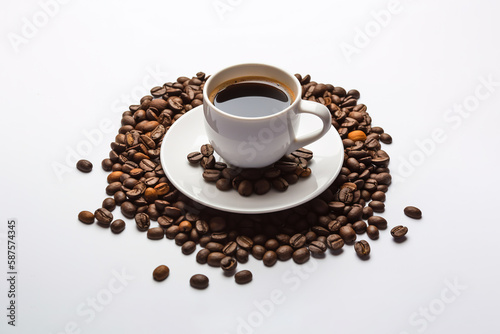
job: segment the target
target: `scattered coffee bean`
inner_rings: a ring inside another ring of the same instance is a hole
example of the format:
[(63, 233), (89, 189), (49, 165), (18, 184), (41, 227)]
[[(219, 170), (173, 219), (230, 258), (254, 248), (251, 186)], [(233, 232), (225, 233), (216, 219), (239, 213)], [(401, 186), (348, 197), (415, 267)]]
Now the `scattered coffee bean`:
[(311, 242), (308, 247), (310, 252), (314, 255), (320, 255), (324, 253), (326, 251), (327, 247), (325, 243), (316, 240)]
[(362, 240), (355, 243), (355, 250), (358, 256), (363, 257), (365, 257), (369, 255), (370, 253), (370, 247), (368, 242), (364, 240)]
[(203, 289), (207, 288), (209, 284), (209, 280), (208, 277), (202, 274), (196, 274), (191, 277), (190, 282), (191, 287), (198, 289)]
[(87, 160), (83, 159), (77, 162), (76, 166), (78, 170), (85, 173), (89, 173), (92, 170), (93, 166), (91, 162)]
[(110, 224), (110, 228), (112, 232), (116, 234), (120, 233), (124, 230), (126, 225), (124, 221), (121, 219), (117, 219)]
[(334, 251), (341, 249), (344, 245), (344, 241), (342, 237), (340, 235), (336, 234), (332, 234), (327, 237), (327, 243), (328, 247)]
[(210, 253), (210, 251), (208, 249), (204, 248), (199, 251), (196, 256), (196, 261), (201, 264), (203, 264), (207, 263), (208, 256)]
[(137, 228), (141, 231), (147, 231), (150, 225), (150, 219), (147, 213), (137, 213), (135, 216), (135, 220)]
[(114, 199), (112, 198), (105, 198), (107, 199), (103, 200), (102, 207), (108, 210), (108, 211), (112, 211), (116, 208), (116, 204)]
[(276, 252), (271, 250), (267, 250), (269, 251), (266, 251), (262, 258), (264, 265), (269, 267), (274, 265), (277, 262), (278, 258)]
[(224, 253), (220, 252), (213, 252), (208, 255), (207, 260), (208, 265), (214, 267), (220, 267), (221, 260), (226, 256)]
[(345, 243), (349, 243), (347, 244), (354, 242), (356, 239), (356, 234), (353, 228), (349, 226), (342, 226), (339, 231), (339, 235), (341, 236)]
[(251, 272), (248, 270), (244, 270), (237, 272), (235, 275), (235, 282), (238, 284), (246, 284), (252, 281), (253, 276)]
[(421, 210), (416, 207), (412, 206), (407, 206), (404, 210), (405, 215), (411, 218), (416, 219), (421, 219), (422, 215), (422, 214)]
[(281, 245), (276, 251), (277, 256), (280, 261), (286, 261), (292, 258), (293, 250), (293, 249), (291, 246), (287, 245)]
[(367, 234), (370, 239), (375, 240), (379, 238), (379, 229), (374, 225), (368, 225), (367, 228)]
[(238, 249), (236, 252), (236, 257), (237, 261), (241, 263), (245, 263), (248, 262), (249, 255), (248, 251), (247, 251), (243, 249)]
[(407, 234), (408, 230), (408, 228), (404, 226), (400, 225), (398, 225), (391, 229), (391, 235), (396, 239), (402, 238), (403, 237)]
[(293, 252), (292, 257), (295, 263), (300, 264), (302, 264), (308, 261), (310, 257), (310, 253), (308, 249), (305, 247), (303, 247), (298, 249)]
[(387, 228), (387, 222), (385, 218), (378, 216), (371, 216), (373, 217), (369, 217), (368, 220), (367, 219), (369, 225), (374, 225), (379, 229), (383, 229)]
[(169, 275), (170, 270), (169, 269), (166, 265), (161, 265), (154, 269), (153, 274), (153, 278), (157, 281), (162, 281), (166, 279)]
[(191, 254), (195, 251), (196, 247), (196, 243), (193, 241), (186, 241), (186, 242), (182, 244), (181, 250), (183, 254), (187, 255)]
[(111, 223), (113, 219), (113, 216), (111, 212), (104, 208), (99, 208), (101, 209), (97, 209), (94, 213), (94, 216), (97, 221), (101, 226), (108, 227)]
[(233, 272), (236, 269), (237, 265), (237, 261), (233, 257), (227, 256), (220, 261), (220, 266), (224, 272), (229, 273)]
[(95, 217), (93, 213), (88, 211), (81, 211), (78, 215), (78, 219), (82, 222), (86, 224), (92, 224), (94, 221)]

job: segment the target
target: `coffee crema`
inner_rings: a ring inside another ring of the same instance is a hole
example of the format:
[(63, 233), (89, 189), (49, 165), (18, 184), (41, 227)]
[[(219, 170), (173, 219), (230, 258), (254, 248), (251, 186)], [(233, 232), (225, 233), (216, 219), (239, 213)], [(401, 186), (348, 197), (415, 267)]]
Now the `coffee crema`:
[(227, 113), (235, 116), (244, 117), (263, 117), (275, 114), (285, 109), (291, 105), (294, 100), (294, 96), (288, 87), (280, 83), (264, 77), (242, 77), (224, 83), (218, 86), (210, 95), (210, 99), (214, 106)]

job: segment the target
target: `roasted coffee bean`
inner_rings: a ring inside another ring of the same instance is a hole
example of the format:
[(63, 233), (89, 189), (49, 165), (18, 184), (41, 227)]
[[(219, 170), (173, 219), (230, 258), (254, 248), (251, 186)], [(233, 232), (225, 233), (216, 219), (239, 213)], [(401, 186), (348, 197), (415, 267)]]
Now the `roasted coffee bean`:
[(261, 195), (265, 194), (270, 191), (271, 187), (271, 182), (270, 182), (266, 179), (260, 179), (256, 181), (254, 185), (254, 191), (257, 195)]
[(107, 171), (111, 171), (112, 170), (113, 162), (108, 158), (104, 159), (103, 158), (101, 165), (103, 170)]
[(128, 218), (134, 218), (135, 214), (136, 214), (137, 208), (135, 205), (128, 201), (126, 201), (121, 204), (121, 211), (124, 216)]
[(236, 270), (237, 265), (237, 261), (233, 257), (227, 256), (220, 261), (220, 266), (223, 271), (227, 273), (231, 273), (235, 270)]
[(406, 206), (404, 210), (404, 214), (409, 217), (415, 219), (421, 219), (422, 215), (422, 214), (421, 210), (416, 207), (412, 206)]
[(289, 185), (287, 181), (282, 177), (279, 177), (272, 180), (272, 186), (277, 190), (281, 192), (283, 192), (287, 190)]
[(176, 245), (181, 246), (185, 243), (189, 241), (190, 236), (186, 233), (180, 232), (174, 238)]
[(206, 144), (201, 146), (200, 151), (203, 156), (207, 156), (207, 157), (213, 154), (214, 153), (214, 149), (211, 144)]
[(371, 207), (367, 206), (363, 208), (362, 213), (363, 211), (362, 218), (362, 219), (366, 219), (365, 220), (372, 216), (373, 216), (373, 209)]
[(222, 251), (225, 255), (230, 256), (232, 256), (236, 254), (237, 248), (237, 243), (234, 241), (230, 241), (223, 247)]
[(253, 185), (251, 181), (247, 180), (242, 180), (240, 184), (238, 186), (238, 193), (242, 196), (248, 197), (249, 196), (253, 193)]
[(214, 242), (210, 242), (204, 247), (206, 248), (212, 252), (222, 252), (224, 248), (224, 245), (220, 243)]
[(252, 255), (258, 260), (262, 260), (265, 253), (266, 253), (266, 249), (264, 246), (260, 245), (254, 245), (252, 248)]
[(244, 270), (237, 272), (235, 275), (235, 282), (238, 284), (246, 284), (252, 281), (253, 276), (251, 272), (248, 270)]
[(310, 257), (310, 251), (305, 247), (303, 247), (298, 249), (293, 252), (292, 257), (295, 263), (300, 264), (302, 264), (308, 261)]
[(328, 230), (332, 233), (338, 233), (338, 232), (342, 226), (341, 222), (338, 220), (332, 220), (328, 225)]
[(207, 260), (208, 265), (214, 267), (220, 267), (220, 263), (222, 259), (226, 256), (224, 253), (220, 252), (213, 252), (209, 254)]
[(354, 247), (356, 252), (358, 256), (363, 257), (365, 257), (369, 255), (370, 253), (370, 247), (368, 242), (364, 240), (363, 240), (356, 242)]
[(76, 166), (78, 170), (85, 173), (89, 173), (92, 170), (93, 166), (91, 162), (87, 160), (83, 159), (77, 162)]
[(408, 230), (408, 228), (404, 226), (400, 225), (398, 225), (391, 229), (391, 234), (395, 239), (399, 239), (403, 237), (407, 234)]
[(81, 211), (78, 215), (78, 219), (82, 222), (86, 224), (90, 224), (94, 223), (94, 221), (95, 217), (93, 213), (89, 211)]
[(252, 239), (248, 237), (243, 235), (244, 236), (239, 236), (236, 238), (236, 242), (238, 245), (240, 247), (246, 250), (250, 250), (253, 246), (253, 242)]
[(303, 158), (307, 160), (311, 160), (313, 157), (313, 152), (309, 150), (304, 148), (301, 148), (291, 153), (294, 156), (299, 158)]
[(210, 251), (208, 249), (204, 248), (197, 253), (196, 257), (196, 261), (201, 264), (206, 264), (207, 262), (208, 256), (210, 253)]
[(236, 250), (236, 257), (237, 261), (241, 263), (245, 263), (248, 262), (249, 255), (248, 251), (240, 248)]
[(196, 289), (203, 289), (207, 288), (209, 284), (209, 280), (208, 277), (202, 274), (196, 274), (191, 277), (190, 282), (191, 287), (195, 288)]
[(364, 221), (360, 220), (355, 222), (352, 224), (352, 227), (357, 234), (361, 234), (365, 232), (366, 232), (367, 226), (367, 225)]
[(158, 281), (162, 281), (166, 279), (169, 275), (169, 273), (170, 271), (168, 267), (164, 265), (161, 265), (156, 268), (155, 268), (153, 272), (153, 276), (154, 280)]
[(276, 252), (272, 250), (267, 250), (269, 251), (266, 251), (262, 258), (264, 265), (269, 267), (272, 266), (277, 262), (278, 258)]
[(320, 255), (324, 253), (326, 251), (327, 247), (324, 242), (318, 241), (312, 241), (309, 245), (308, 247), (310, 252), (314, 255)]
[(280, 245), (278, 241), (275, 239), (269, 239), (265, 242), (264, 246), (267, 250), (271, 250), (275, 251)]
[(282, 233), (281, 233), (277, 235), (276, 234), (276, 238), (281, 245), (289, 245), (290, 235)]
[(201, 247), (205, 247), (211, 240), (211, 236), (205, 235), (207, 236), (204, 236), (200, 237), (199, 242), (199, 243)]
[(190, 240), (191, 241), (187, 241), (182, 244), (181, 250), (183, 254), (187, 255), (191, 254), (195, 251), (196, 247), (196, 243), (195, 242)]
[(375, 240), (379, 238), (379, 229), (374, 225), (368, 225), (367, 228), (367, 234), (370, 239)]
[(176, 235), (180, 232), (179, 229), (180, 228), (176, 225), (171, 225), (173, 226), (168, 227), (165, 233), (166, 233), (167, 240), (168, 239), (174, 239)]
[(380, 191), (376, 191), (371, 195), (371, 199), (375, 201), (385, 202), (386, 196), (384, 192)]
[(106, 187), (106, 193), (111, 196), (112, 195), (113, 195), (117, 192), (121, 190), (122, 186), (123, 185), (119, 182), (114, 182), (110, 184)]
[(342, 226), (339, 231), (339, 235), (341, 236), (345, 243), (351, 243), (355, 241), (356, 239), (356, 234), (353, 228), (349, 226)]
[(135, 216), (135, 220), (137, 228), (141, 231), (147, 231), (150, 225), (150, 217), (145, 213), (137, 213)]
[(211, 240), (215, 242), (224, 243), (227, 241), (228, 234), (224, 232), (215, 232), (211, 234)]
[[(215, 186), (216, 184), (217, 189), (224, 191), (230, 190), (232, 187), (230, 179), (222, 178), (217, 180)], [(257, 189), (256, 192), (257, 194)]]
[(292, 246), (295, 250), (304, 246), (306, 242), (306, 237), (303, 235), (299, 233), (292, 236), (289, 241), (291, 248)]
[(205, 155), (200, 162), (201, 167), (205, 169), (210, 169), (214, 167), (216, 162), (214, 156), (211, 155), (207, 157)]
[(385, 205), (383, 202), (379, 201), (373, 201), (373, 200), (369, 203), (369, 207), (371, 207), (375, 213), (381, 213), (385, 211)]
[(94, 213), (94, 216), (98, 223), (103, 226), (108, 227), (112, 221), (113, 220), (113, 216), (111, 212), (108, 210), (104, 208), (99, 208), (101, 209), (97, 209)]
[(108, 210), (108, 211), (112, 211), (116, 208), (116, 204), (114, 199), (112, 198), (107, 198), (103, 200), (102, 207)]
[(188, 232), (192, 230), (192, 225), (190, 221), (184, 220), (179, 224), (179, 228), (180, 232)]
[(116, 234), (120, 233), (124, 230), (126, 225), (124, 221), (121, 219), (117, 219), (110, 224), (110, 228), (112, 232)]
[[(209, 182), (215, 182), (220, 179), (221, 175), (221, 171), (214, 169), (205, 169), (202, 175), (205, 180)], [(248, 182), (250, 181), (245, 181)]]
[(160, 227), (152, 227), (154, 228), (149, 228), (147, 231), (147, 238), (153, 240), (158, 240), (163, 239), (163, 238), (165, 234), (164, 230)]
[(381, 133), (383, 134), (380, 134), (380, 141), (385, 144), (391, 144), (392, 142), (392, 138), (389, 134), (385, 133)]
[(378, 216), (371, 216), (373, 217), (369, 217), (367, 221), (369, 225), (374, 225), (379, 229), (383, 229), (387, 228), (387, 222), (385, 218)]
[(209, 230), (209, 226), (207, 222), (203, 220), (197, 220), (195, 224), (195, 227), (199, 234), (202, 235), (207, 234)]
[(344, 241), (340, 235), (336, 234), (332, 234), (327, 237), (327, 246), (331, 249), (335, 251), (341, 249), (344, 245)]
[(292, 256), (293, 252), (293, 248), (291, 246), (287, 245), (282, 245), (276, 250), (276, 254), (277, 254), (279, 260), (284, 261), (285, 261), (289, 260)]

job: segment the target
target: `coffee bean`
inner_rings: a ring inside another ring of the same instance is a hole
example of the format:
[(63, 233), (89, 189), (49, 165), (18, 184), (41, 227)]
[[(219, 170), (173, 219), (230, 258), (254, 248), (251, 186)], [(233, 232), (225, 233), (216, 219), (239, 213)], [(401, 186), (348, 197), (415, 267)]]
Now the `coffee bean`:
[(86, 211), (81, 211), (78, 215), (78, 219), (82, 222), (86, 224), (92, 224), (94, 221), (95, 216), (94, 215), (92, 212)]
[(412, 206), (407, 206), (404, 210), (404, 214), (409, 217), (415, 219), (421, 219), (422, 215), (422, 214), (421, 210), (416, 207)]
[(299, 233), (300, 234), (296, 234), (291, 237), (289, 242), (291, 247), (295, 248), (293, 249), (298, 249), (304, 246), (306, 242), (306, 237), (303, 235)]
[(210, 242), (204, 247), (207, 248), (209, 251), (214, 252), (222, 252), (224, 248), (224, 245), (220, 243), (214, 242)]
[(268, 239), (264, 244), (264, 246), (267, 250), (271, 250), (275, 251), (280, 245), (278, 241), (275, 239)]
[(116, 208), (116, 204), (114, 199), (112, 198), (107, 198), (103, 200), (102, 207), (106, 209), (111, 212), (112, 211)]
[(338, 220), (332, 220), (328, 225), (328, 230), (332, 233), (338, 233), (338, 232), (342, 226), (341, 222)]
[(147, 231), (150, 225), (150, 218), (148, 214), (144, 213), (137, 213), (135, 216), (135, 220), (137, 228), (141, 231)]
[(349, 226), (342, 226), (339, 231), (339, 235), (341, 236), (345, 243), (351, 243), (355, 241), (356, 239), (356, 234), (353, 228)]
[(207, 260), (208, 265), (214, 267), (220, 267), (220, 263), (222, 259), (226, 256), (224, 253), (220, 252), (213, 252), (208, 255)]
[(196, 256), (196, 260), (198, 263), (203, 264), (207, 263), (208, 256), (210, 253), (210, 251), (209, 250), (204, 248), (199, 251)]
[(389, 134), (385, 133), (381, 133), (383, 134), (380, 134), (380, 141), (384, 143), (385, 144), (391, 144), (392, 142), (392, 138)]
[(308, 249), (305, 247), (303, 247), (298, 249), (293, 252), (292, 257), (295, 263), (300, 264), (302, 264), (308, 261), (310, 257), (310, 253)]
[(293, 248), (291, 246), (287, 245), (281, 245), (276, 251), (277, 256), (280, 261), (285, 261), (289, 260), (292, 256), (293, 252)]
[(385, 211), (385, 205), (383, 202), (379, 201), (373, 201), (373, 200), (369, 203), (369, 207), (371, 207), (375, 213), (381, 213)]
[(238, 236), (236, 239), (236, 244), (237, 242), (238, 246), (246, 250), (250, 250), (253, 246), (253, 242), (252, 239), (246, 236)]
[(238, 193), (242, 196), (248, 197), (249, 196), (253, 193), (253, 185), (251, 181), (247, 180), (243, 180), (238, 186)]
[[(232, 187), (230, 179), (222, 178), (217, 180), (215, 186), (216, 184), (217, 189), (224, 191), (230, 190)], [(257, 189), (256, 192), (257, 194)]]
[(371, 198), (372, 200), (384, 202), (386, 198), (386, 196), (384, 192), (380, 191), (375, 191), (371, 196)]
[(276, 252), (272, 250), (267, 250), (269, 251), (266, 251), (262, 258), (264, 265), (269, 267), (272, 266), (277, 262), (278, 258)]
[(227, 273), (231, 273), (236, 269), (237, 265), (237, 261), (233, 257), (227, 256), (220, 261), (220, 266), (223, 271)]
[(163, 238), (165, 234), (164, 230), (160, 227), (152, 227), (154, 228), (149, 228), (147, 231), (147, 238), (153, 240), (158, 240), (163, 239)]
[(358, 256), (363, 257), (365, 257), (369, 255), (370, 253), (370, 247), (368, 242), (364, 240), (362, 240), (355, 243), (355, 250)]
[(283, 178), (282, 177), (278, 177), (278, 178), (272, 180), (272, 186), (277, 190), (281, 192), (283, 192), (287, 190), (289, 185), (287, 181)]
[(236, 254), (237, 248), (237, 244), (235, 241), (231, 241), (225, 245), (222, 250), (223, 253), (228, 256), (232, 256)]
[(201, 146), (200, 151), (203, 156), (207, 156), (207, 157), (213, 154), (214, 153), (214, 149), (211, 144), (206, 144)]
[(110, 228), (112, 232), (116, 234), (120, 233), (124, 230), (126, 225), (124, 221), (121, 219), (117, 219), (110, 224)]
[(252, 248), (252, 255), (258, 260), (262, 260), (264, 255), (266, 252), (266, 250), (264, 246), (260, 245), (254, 245)]
[(368, 220), (367, 219), (369, 225), (374, 225), (379, 229), (383, 229), (387, 228), (387, 222), (385, 218), (378, 216), (371, 216), (373, 217), (369, 217)]
[(375, 240), (379, 238), (379, 232), (378, 228), (374, 225), (368, 225), (367, 230), (367, 234), (370, 239)]
[(192, 225), (190, 221), (184, 220), (179, 225), (179, 231), (182, 232), (188, 232), (192, 230)]
[(391, 235), (396, 239), (402, 238), (403, 237), (407, 234), (408, 230), (408, 228), (404, 226), (400, 225), (398, 225), (391, 229)]
[(336, 234), (332, 234), (327, 237), (327, 244), (329, 248), (335, 251), (341, 249), (344, 245), (344, 241), (342, 237), (340, 235)]
[(112, 170), (113, 162), (108, 158), (104, 159), (103, 158), (101, 165), (103, 170), (107, 171), (111, 171)]
[(175, 238), (175, 237), (180, 231), (178, 226), (177, 225), (173, 225), (169, 227), (168, 227), (165, 233), (167, 238), (171, 240)]
[(169, 275), (169, 273), (170, 271), (168, 267), (164, 265), (161, 265), (156, 268), (155, 268), (153, 272), (153, 276), (154, 280), (158, 281), (162, 281), (166, 279)]
[(352, 227), (357, 234), (361, 234), (366, 232), (367, 226), (367, 225), (364, 221), (360, 220), (353, 223)]
[(82, 159), (77, 162), (76, 166), (78, 170), (85, 173), (89, 173), (92, 170), (93, 166), (91, 162), (87, 160)]
[(181, 232), (179, 232), (174, 238), (176, 245), (181, 246), (190, 240), (188, 239), (190, 238), (188, 234)]
[(320, 255), (322, 254), (326, 251), (327, 247), (324, 242), (318, 241), (312, 241), (309, 245), (309, 251), (314, 255)]
[(101, 209), (98, 209), (94, 212), (94, 216), (97, 221), (100, 225), (108, 228), (113, 219), (113, 216), (111, 212), (104, 208), (99, 208)]
[(254, 185), (254, 191), (257, 195), (261, 195), (265, 194), (270, 191), (271, 187), (271, 183), (266, 179), (260, 179), (256, 181)]
[[(214, 169), (205, 169), (202, 175), (205, 180), (209, 182), (215, 182), (220, 179), (221, 175), (221, 171)], [(249, 182), (248, 180), (247, 182)]]
[(251, 272), (248, 270), (244, 270), (237, 272), (235, 275), (235, 282), (238, 284), (246, 284), (252, 281), (253, 276)]
[(196, 243), (193, 241), (186, 241), (186, 242), (182, 244), (181, 250), (183, 254), (187, 255), (191, 254), (195, 251), (196, 247)]
[(216, 217), (211, 218), (208, 224), (211, 231), (214, 232), (220, 232), (225, 230), (227, 223), (224, 217), (220, 216), (216, 216)]
[(196, 274), (191, 277), (190, 282), (191, 287), (198, 289), (203, 289), (207, 288), (209, 284), (209, 280), (208, 277), (202, 274)]
[(236, 257), (237, 261), (241, 263), (245, 263), (248, 262), (249, 255), (248, 251), (240, 248), (241, 249), (237, 249), (236, 253)]

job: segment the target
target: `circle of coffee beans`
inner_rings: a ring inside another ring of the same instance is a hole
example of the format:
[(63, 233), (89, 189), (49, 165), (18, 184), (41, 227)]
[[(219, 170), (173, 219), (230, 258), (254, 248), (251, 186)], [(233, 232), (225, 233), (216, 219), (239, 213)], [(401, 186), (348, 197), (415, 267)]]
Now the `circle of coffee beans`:
[[(109, 172), (106, 193), (110, 196), (96, 212), (82, 211), (77, 218), (84, 223), (91, 224), (96, 219), (101, 227), (110, 227), (114, 233), (120, 233), (125, 227), (123, 220), (113, 220), (112, 211), (118, 206), (126, 218), (135, 220), (137, 228), (153, 240), (162, 239), (164, 235), (181, 247), (183, 253), (187, 255), (196, 251), (197, 244), (202, 248), (196, 252), (196, 262), (221, 268), (227, 272), (233, 272), (238, 262), (246, 263), (250, 254), (263, 262), (265, 266), (272, 266), (279, 261), (293, 261), (298, 264), (306, 263), (312, 256), (320, 256), (327, 251), (338, 252), (346, 245), (352, 245), (359, 256), (366, 257), (371, 252), (367, 240), (356, 241), (357, 236), (366, 233), (370, 239), (378, 239), (379, 231), (387, 228), (387, 220), (375, 214), (385, 211), (386, 194), (391, 183), (389, 166), (390, 159), (380, 143), (389, 144), (393, 139), (380, 127), (373, 125), (365, 104), (357, 104), (361, 94), (355, 89), (347, 91), (341, 87), (312, 81), (310, 76), (295, 75), (302, 86), (302, 99), (318, 102), (326, 106), (331, 114), (333, 127), (338, 131), (344, 146), (344, 159), (342, 168), (336, 180), (319, 196), (297, 207), (273, 213), (247, 215), (220, 211), (195, 202), (178, 191), (166, 177), (160, 162), (160, 151), (164, 136), (172, 124), (192, 109), (202, 105), (204, 83), (209, 78), (202, 71), (191, 77), (180, 77), (174, 82), (155, 87), (135, 105), (131, 105), (122, 115), (121, 124), (108, 156), (101, 163), (102, 169)], [(300, 177), (306, 177), (312, 172), (307, 166), (313, 152), (301, 149), (275, 163), (272, 167), (264, 170), (248, 169), (236, 170), (214, 160), (212, 147), (206, 143), (198, 151), (187, 154), (188, 161), (203, 167), (203, 177), (221, 190), (236, 189), (241, 196), (253, 194), (263, 195), (273, 188), (283, 192)], [(196, 288), (207, 288), (209, 279), (202, 274), (191, 277), (191, 285)], [(235, 274), (235, 281), (241, 285), (252, 280), (252, 273), (244, 269)], [(422, 214), (416, 207), (405, 208), (405, 214), (418, 220)], [(394, 237), (401, 238), (407, 230), (398, 226), (393, 231)], [(186, 132), (186, 141), (191, 136)]]

